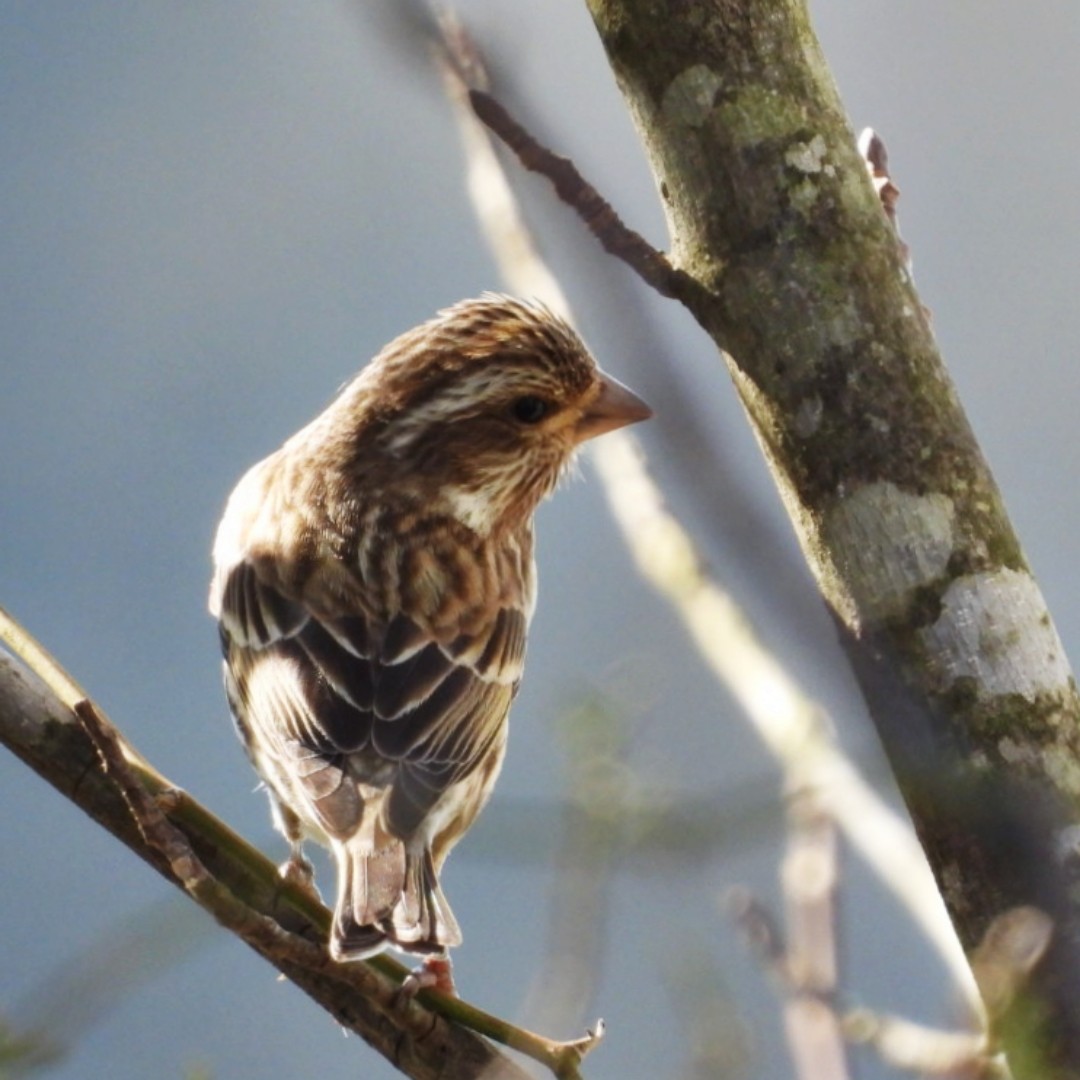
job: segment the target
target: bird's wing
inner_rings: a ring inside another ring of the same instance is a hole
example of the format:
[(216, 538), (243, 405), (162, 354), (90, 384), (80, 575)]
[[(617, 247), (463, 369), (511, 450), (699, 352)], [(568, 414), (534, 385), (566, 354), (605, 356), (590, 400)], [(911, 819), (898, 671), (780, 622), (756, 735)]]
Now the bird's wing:
[(331, 836), (348, 837), (361, 825), (364, 798), (386, 788), (381, 825), (400, 839), (413, 835), (444, 790), (476, 769), (498, 738), (520, 676), (528, 618), (525, 609), (509, 601), (473, 632), (442, 642), (402, 614), (383, 627), (361, 614), (321, 616), (266, 581), (252, 561), (240, 560), (224, 578), (215, 597), (233, 709), (257, 766), (309, 806), (312, 818)]

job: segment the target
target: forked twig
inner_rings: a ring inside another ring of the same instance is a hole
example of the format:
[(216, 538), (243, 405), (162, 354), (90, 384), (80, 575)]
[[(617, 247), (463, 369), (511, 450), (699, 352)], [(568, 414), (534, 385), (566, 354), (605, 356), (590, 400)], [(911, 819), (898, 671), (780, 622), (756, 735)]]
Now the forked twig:
[[(128, 764), (119, 734), (89, 700), (83, 699), (74, 710), (98, 752), (104, 768), (118, 786), (146, 842), (167, 860), (176, 878), (195, 899), (229, 929), (280, 959), (340, 978), (400, 1017), (415, 1034), (423, 1035), (431, 1021), (426, 1011), (396, 992), (389, 992), (365, 963), (334, 963), (324, 948), (287, 931), (270, 918), (250, 909), (209, 873), (182, 832), (169, 821), (159, 802), (147, 792)], [(562, 1042), (535, 1035), (449, 996), (429, 991), (419, 995), (422, 1005), (547, 1065), (560, 1080), (575, 1080), (581, 1060), (604, 1036), (604, 1024), (601, 1020), (580, 1039)]]
[[(525, 1054), (549, 1068), (561, 1080), (578, 1080), (580, 1061), (603, 1037), (602, 1022), (579, 1039), (564, 1042), (535, 1035), (456, 998), (425, 990), (406, 1003), (399, 1002), (398, 989), (409, 971), (387, 955), (366, 962), (341, 964), (332, 961), (323, 944), (289, 931), (273, 918), (247, 904), (209, 870), (195, 851), (183, 825), (195, 819), (202, 835), (211, 837), (218, 848), (245, 844), (186, 793), (172, 787), (165, 778), (139, 756), (103, 712), (45, 648), (9, 614), (0, 607), (0, 640), (42, 681), (56, 700), (73, 713), (97, 754), (105, 772), (123, 798), (143, 840), (143, 849), (159, 856), (152, 860), (223, 924), (286, 972), (311, 972), (356, 991), (377, 1011), (392, 1018), (396, 1029), (417, 1041), (430, 1040), (436, 1025), (448, 1021)], [(310, 927), (328, 926), (329, 913), (306, 896), (295, 896), (295, 887), (281, 883), (281, 892), (291, 906), (294, 901)], [(523, 1080), (524, 1074), (508, 1058), (496, 1062), (496, 1076)], [(79, 792), (57, 784), (70, 797), (80, 803)], [(266, 863), (255, 851), (249, 851), (244, 858)], [(450, 1049), (442, 1035), (438, 1044)]]

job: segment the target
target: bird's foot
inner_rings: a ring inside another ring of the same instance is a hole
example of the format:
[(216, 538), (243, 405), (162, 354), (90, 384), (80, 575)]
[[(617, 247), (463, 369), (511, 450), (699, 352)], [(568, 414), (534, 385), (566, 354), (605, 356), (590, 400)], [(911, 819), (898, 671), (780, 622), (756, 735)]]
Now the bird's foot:
[(449, 996), (458, 996), (452, 974), (452, 962), (447, 954), (437, 954), (425, 958), (422, 964), (411, 972), (403, 982), (398, 993), (398, 1003), (406, 1003), (422, 990), (433, 989)]
[(295, 887), (306, 894), (320, 904), (322, 899), (317, 888), (314, 883), (314, 865), (306, 859), (299, 848), (294, 848), (288, 860), (279, 866), (279, 876), (287, 883)]

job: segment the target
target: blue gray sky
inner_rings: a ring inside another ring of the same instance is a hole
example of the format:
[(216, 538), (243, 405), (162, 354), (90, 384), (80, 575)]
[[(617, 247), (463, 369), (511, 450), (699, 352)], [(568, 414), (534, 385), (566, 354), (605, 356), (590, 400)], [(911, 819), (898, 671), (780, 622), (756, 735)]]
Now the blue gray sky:
[[(285, 853), (230, 726), (220, 688), (215, 629), (205, 611), (211, 537), (228, 491), (245, 468), (320, 410), (341, 384), (388, 339), (452, 301), (500, 285), (467, 205), (455, 130), (433, 74), (386, 29), (386, 3), (148, 3), (143, 0), (0, 0), (0, 501), (0, 601), (39, 635), (150, 760), (277, 859)], [(642, 855), (619, 868), (608, 918), (597, 928), (598, 986), (588, 1013), (607, 1017), (611, 1035), (587, 1067), (591, 1079), (679, 1074), (691, 1034), (679, 986), (699, 967), (721, 982), (757, 1064), (730, 1075), (784, 1075), (774, 1000), (716, 903), (724, 889), (741, 882), (771, 896), (781, 835), (775, 772), (731, 703), (701, 672), (673, 618), (632, 573), (589, 467), (540, 514), (541, 601), (503, 779), (482, 823), (453, 857), (445, 881), (467, 939), (455, 958), (462, 993), (495, 1012), (518, 1017), (552, 939), (548, 921), (565, 747), (558, 720), (591, 692), (607, 694), (633, 738), (627, 766), (673, 798), (728, 793), (733, 819), (720, 824), (716, 848), (691, 859)], [(1077, 143), (1072, 105), (1079, 93), (1080, 10), (1071, 2), (817, 0), (812, 11), (855, 127), (872, 124), (887, 137), (919, 283), (956, 382), (1072, 656), (1080, 655), (1080, 599), (1075, 588), (1078, 442)], [(243, 947), (189, 915), (170, 889), (3, 751), (0, 863), (5, 867), (0, 1012), (25, 1021), (58, 1009), (75, 1040), (60, 1080), (184, 1076), (200, 1066), (217, 1078), (396, 1076)], [(525, 205), (602, 365), (664, 406), (675, 387), (693, 392), (709, 444), (744, 497), (717, 501), (723, 484), (699, 473), (696, 494), (677, 464), (679, 419), (661, 416), (643, 435), (674, 502), (702, 537), (712, 563), (807, 686), (830, 706), (847, 743), (875, 770), (875, 750), (763, 465), (712, 345), (686, 317), (609, 265), (537, 180), (524, 181)], [(629, 220), (661, 247), (667, 242), (651, 179), (585, 11), (579, 0), (473, 0), (460, 6), (543, 136), (572, 156)], [(848, 988), (867, 1003), (937, 1021), (947, 998), (932, 963), (865, 873), (851, 863), (844, 919)], [(76, 981), (105, 947), (107, 992)], [(760, 533), (769, 564), (746, 562), (745, 529)]]

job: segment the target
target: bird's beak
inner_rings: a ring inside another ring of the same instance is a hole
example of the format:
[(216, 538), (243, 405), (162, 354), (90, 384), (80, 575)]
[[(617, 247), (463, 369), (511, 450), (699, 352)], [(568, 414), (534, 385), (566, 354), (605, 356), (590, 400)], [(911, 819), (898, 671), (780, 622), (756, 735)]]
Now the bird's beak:
[(574, 426), (574, 442), (580, 443), (599, 435), (627, 425), (648, 419), (653, 415), (653, 410), (631, 390), (608, 374), (601, 373), (599, 391), (585, 407), (580, 418)]

